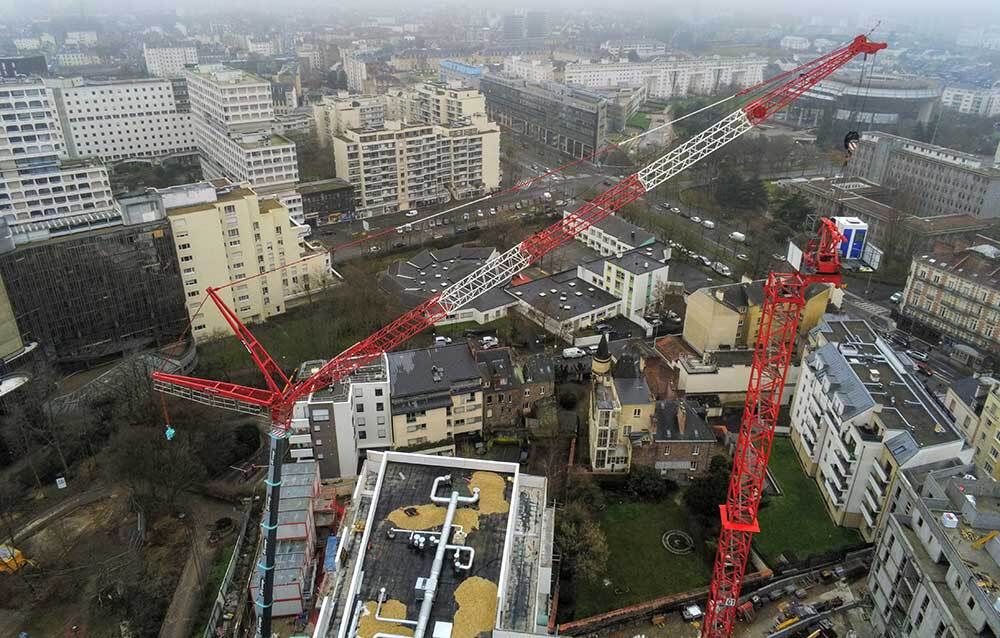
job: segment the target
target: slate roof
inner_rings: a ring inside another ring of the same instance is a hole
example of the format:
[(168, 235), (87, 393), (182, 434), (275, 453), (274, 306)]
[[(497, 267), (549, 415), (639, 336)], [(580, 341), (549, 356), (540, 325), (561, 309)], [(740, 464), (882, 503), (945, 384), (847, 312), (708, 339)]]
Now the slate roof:
[(861, 380), (840, 352), (836, 343), (827, 343), (816, 350), (807, 357), (807, 362), (814, 370), (818, 379), (829, 377), (831, 383), (830, 390), (839, 394), (844, 405), (844, 412), (840, 415), (841, 421), (846, 421), (863, 412), (875, 406), (875, 402)]
[(672, 400), (657, 401), (654, 414), (655, 424), (655, 440), (659, 442), (676, 441), (715, 441), (715, 435), (699, 413), (699, 407), (695, 402), (684, 400), (686, 415), (684, 432), (681, 432), (678, 426), (677, 414), (681, 401)]
[(624, 243), (634, 247), (640, 246), (655, 239), (655, 236), (644, 229), (624, 219), (617, 215), (612, 214), (597, 222), (594, 227)]
[(614, 382), (619, 401), (623, 405), (629, 405), (644, 404), (652, 402), (654, 398), (640, 370), (639, 360), (630, 355), (626, 355), (616, 362), (612, 372)]
[(506, 348), (496, 348), (492, 349), (476, 351), (475, 356), (485, 387), (498, 391), (506, 390), (517, 385), (517, 380), (510, 350)]
[(554, 381), (554, 371), (552, 361), (547, 355), (541, 354), (530, 356), (521, 367), (521, 374), (523, 382), (528, 383), (542, 383)]
[[(450, 345), (388, 353), (389, 377), (393, 398), (440, 392), (458, 384), (476, 381), (482, 384), (482, 377), (478, 366), (467, 343), (458, 343)], [(435, 381), (434, 367), (440, 370), (440, 380)]]

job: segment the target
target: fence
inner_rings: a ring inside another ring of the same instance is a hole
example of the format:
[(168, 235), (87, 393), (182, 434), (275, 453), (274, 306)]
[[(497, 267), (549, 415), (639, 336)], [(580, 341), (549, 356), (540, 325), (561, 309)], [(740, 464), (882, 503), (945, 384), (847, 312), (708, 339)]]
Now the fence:
[(221, 583), (207, 623), (203, 634), (203, 638), (214, 638), (218, 623), (226, 606), (226, 597), (233, 579), (240, 556), (242, 547), (245, 539), (249, 521), (251, 519), (252, 501), (250, 501), (243, 513), (240, 531), (235, 544), (234, 550)]

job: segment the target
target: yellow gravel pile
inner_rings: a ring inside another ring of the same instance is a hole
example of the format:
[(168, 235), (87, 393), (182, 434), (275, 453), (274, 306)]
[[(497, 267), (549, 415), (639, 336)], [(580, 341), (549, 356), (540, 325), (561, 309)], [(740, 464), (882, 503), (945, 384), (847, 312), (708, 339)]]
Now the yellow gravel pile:
[(495, 583), (480, 577), (470, 577), (461, 583), (455, 592), (455, 597), (458, 607), (454, 620), (452, 638), (474, 638), (481, 632), (489, 632), (493, 629), (496, 615), (498, 587)]
[(486, 515), (498, 513), (508, 513), (509, 505), (504, 496), (505, 490), (505, 479), (497, 473), (482, 471), (475, 471), (472, 476), (469, 486), (470, 490), (477, 487), (481, 490), (478, 506), (480, 515)]
[[(418, 513), (414, 516), (410, 516), (404, 511), (411, 508), (399, 508), (391, 512), (387, 517), (396, 528), (414, 530), (427, 530), (442, 527), (447, 510), (443, 507), (432, 504), (424, 504), (412, 507)], [(465, 507), (456, 510), (453, 523), (463, 526), (465, 532), (470, 532), (479, 528), (479, 512)]]
[[(378, 633), (389, 633), (408, 636), (413, 636), (413, 629), (408, 626), (376, 620), (375, 615), (377, 604), (374, 600), (364, 604), (366, 612), (362, 612), (358, 625), (358, 638), (370, 638)], [(401, 601), (390, 599), (382, 603), (381, 614), (386, 617), (406, 619), (406, 607)]]

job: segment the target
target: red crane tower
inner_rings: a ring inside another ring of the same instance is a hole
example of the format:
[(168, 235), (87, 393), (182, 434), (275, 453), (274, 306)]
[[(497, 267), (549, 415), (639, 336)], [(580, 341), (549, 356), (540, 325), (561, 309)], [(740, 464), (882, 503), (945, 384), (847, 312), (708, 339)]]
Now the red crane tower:
[[(268, 478), (259, 584), (257, 637), (270, 638), (277, 522), (281, 483), (281, 462), (287, 451), (293, 405), (297, 401), (340, 380), (434, 324), (492, 288), (509, 281), (513, 276), (590, 227), (761, 123), (811, 87), (859, 55), (873, 54), (887, 45), (871, 42), (862, 34), (847, 45), (735, 95), (743, 96), (763, 87), (772, 86), (747, 104), (657, 159), (549, 227), (539, 231), (327, 362), (307, 379), (293, 383), (234, 312), (227, 307), (212, 287), (206, 291), (264, 376), (267, 389), (158, 372), (152, 374), (155, 390), (213, 406), (271, 418)], [(731, 498), (737, 504), (724, 510), (724, 524), (744, 535), (746, 543), (725, 554), (740, 560), (720, 572), (727, 580), (720, 592), (737, 596), (749, 546), (749, 533), (755, 529), (757, 499), (751, 498), (754, 482), (742, 478), (746, 467), (762, 475), (767, 459), (760, 445), (748, 445), (745, 455), (754, 461), (737, 459), (733, 478), (741, 486)], [(762, 359), (761, 369), (783, 379), (788, 366), (788, 357), (781, 369), (779, 354)], [(727, 605), (708, 605), (711, 618), (726, 618)], [(776, 283), (780, 300), (787, 296), (790, 284)], [(756, 396), (762, 396), (764, 374), (759, 376)], [(744, 427), (747, 437), (759, 432), (757, 427)], [(766, 325), (782, 326), (771, 317)], [(731, 621), (720, 626), (724, 632), (731, 626)]]

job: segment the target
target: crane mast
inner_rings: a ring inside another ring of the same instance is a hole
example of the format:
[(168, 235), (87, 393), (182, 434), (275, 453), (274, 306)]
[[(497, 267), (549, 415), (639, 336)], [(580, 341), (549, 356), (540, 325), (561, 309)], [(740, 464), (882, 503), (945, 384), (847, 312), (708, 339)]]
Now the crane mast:
[[(289, 380), (247, 327), (210, 287), (207, 292), (266, 379), (266, 389), (154, 371), (152, 384), (157, 391), (212, 406), (270, 418), (271, 424), (267, 488), (259, 582), (257, 637), (271, 638), (275, 547), (277, 540), (277, 509), (281, 486), (281, 463), (287, 452), (292, 412), (295, 402), (344, 378), (438, 322), (491, 289), (506, 282), (550, 252), (740, 136), (781, 109), (798, 96), (860, 54), (874, 53), (887, 45), (871, 42), (862, 34), (848, 45), (771, 79), (766, 85), (791, 77), (621, 181), (554, 224), (534, 234), (409, 311), (335, 357), (304, 381)], [(732, 519), (731, 529), (752, 525), (734, 521), (756, 521), (756, 505), (750, 518), (743, 511), (749, 512), (748, 490), (739, 490), (734, 499), (736, 506), (722, 511), (743, 516)], [(727, 568), (725, 593), (738, 592), (746, 560), (740, 545), (726, 555), (744, 557), (739, 569)], [(740, 467), (759, 468), (766, 466), (766, 456), (759, 447), (748, 446), (743, 460), (736, 459)], [(780, 372), (780, 357), (773, 359), (768, 371)], [(725, 606), (708, 607), (720, 619)], [(738, 544), (743, 537), (733, 537), (732, 542)]]

